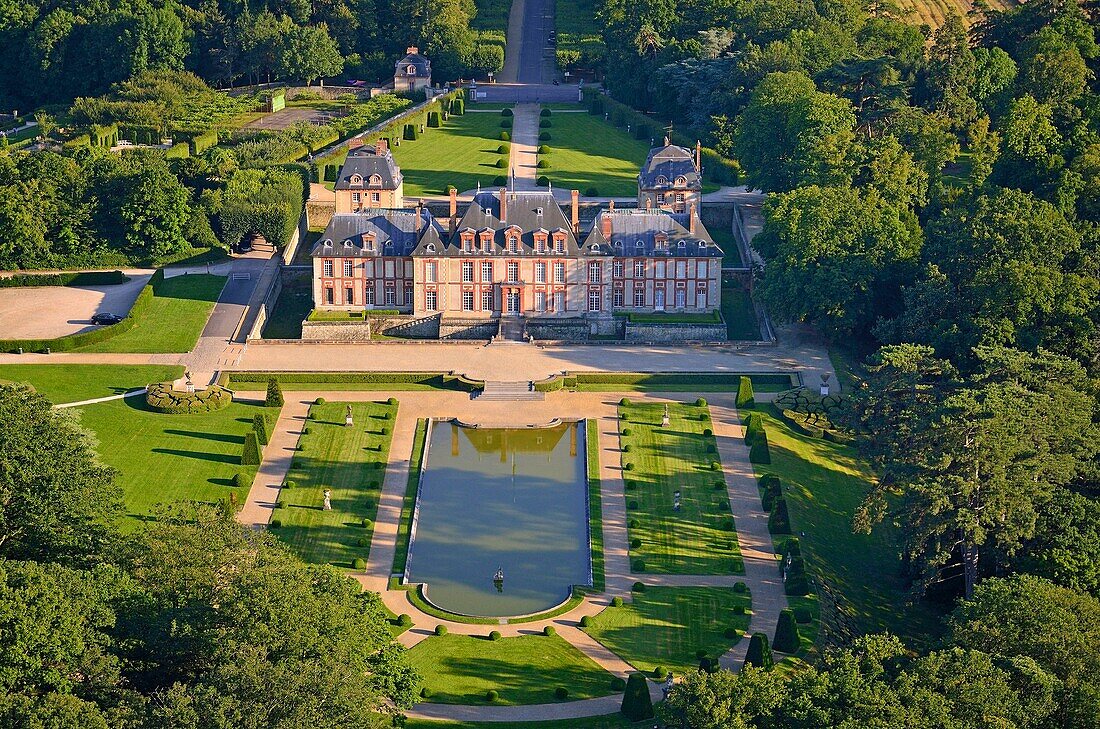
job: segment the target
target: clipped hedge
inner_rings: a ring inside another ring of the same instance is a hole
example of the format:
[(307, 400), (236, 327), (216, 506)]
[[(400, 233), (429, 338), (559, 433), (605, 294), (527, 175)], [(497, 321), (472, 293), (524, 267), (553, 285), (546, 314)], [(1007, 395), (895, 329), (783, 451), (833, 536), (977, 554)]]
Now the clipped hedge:
[(791, 609), (784, 609), (780, 611), (773, 644), (774, 650), (790, 654), (796, 653), (800, 646), (800, 637), (794, 614)]
[(791, 527), (789, 513), (785, 498), (780, 498), (775, 502), (775, 506), (769, 516), (768, 523), (769, 531), (774, 534), (791, 534)]
[(198, 155), (218, 144), (218, 134), (216, 130), (211, 130), (194, 136), (190, 141), (190, 150), (192, 155)]
[(241, 458), (241, 465), (259, 465), (262, 459), (262, 451), (255, 431), (248, 431), (245, 435)]
[(653, 718), (654, 712), (647, 681), (642, 673), (635, 672), (630, 674), (628, 678), (621, 706), (621, 713), (630, 721), (637, 722)]
[(170, 382), (149, 384), (146, 394), (146, 403), (154, 411), (166, 414), (192, 414), (212, 412), (224, 409), (232, 402), (232, 392), (218, 385), (212, 385), (202, 390), (197, 390), (193, 393), (174, 391)]
[(441, 113), (438, 111), (429, 111), (427, 117), (427, 126), (433, 128), (439, 128), (441, 125)]
[(0, 277), (0, 288), (32, 287), (49, 286), (94, 286), (122, 284), (130, 280), (121, 270), (113, 271), (89, 272), (71, 272), (51, 274), (18, 274), (8, 277)]
[(180, 142), (172, 145), (165, 153), (166, 159), (179, 159), (188, 158), (190, 155), (190, 149), (187, 142)]
[(755, 406), (753, 386), (751, 378), (747, 376), (740, 376), (736, 402), (737, 409), (750, 409)]
[(297, 384), (411, 384), (426, 385), (443, 389), (470, 392), (481, 388), (484, 383), (445, 373), (433, 372), (242, 372), (232, 372), (226, 379), (226, 386), (235, 387), (251, 383), (266, 383), (274, 381), (282, 387)]
[(764, 510), (770, 512), (774, 507), (776, 502), (781, 496), (781, 483), (779, 477), (773, 474), (765, 474), (759, 479), (759, 484), (761, 491), (761, 496), (762, 506)]
[(749, 458), (751, 463), (758, 464), (771, 464), (770, 450), (767, 437), (766, 431), (761, 429), (758, 435), (754, 436), (753, 441), (750, 447)]
[(757, 413), (750, 412), (745, 418), (744, 433), (744, 440), (747, 445), (751, 446), (764, 431), (763, 422), (761, 415)]
[(771, 669), (773, 665), (773, 659), (772, 652), (767, 635), (759, 632), (752, 634), (744, 663), (765, 670)]

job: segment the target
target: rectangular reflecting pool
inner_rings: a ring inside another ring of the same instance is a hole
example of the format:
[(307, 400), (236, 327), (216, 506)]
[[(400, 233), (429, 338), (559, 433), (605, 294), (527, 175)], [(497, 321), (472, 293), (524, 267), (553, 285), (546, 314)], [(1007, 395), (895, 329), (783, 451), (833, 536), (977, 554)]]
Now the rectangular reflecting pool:
[(573, 584), (590, 584), (590, 553), (588, 532), (586, 468), (583, 423), (565, 423), (551, 427), (515, 429), (471, 428), (451, 422), (433, 421), (417, 499), (406, 577), (409, 582), (424, 583), (426, 599), (439, 607), (459, 614), (492, 617), (526, 615), (551, 608), (566, 600)]

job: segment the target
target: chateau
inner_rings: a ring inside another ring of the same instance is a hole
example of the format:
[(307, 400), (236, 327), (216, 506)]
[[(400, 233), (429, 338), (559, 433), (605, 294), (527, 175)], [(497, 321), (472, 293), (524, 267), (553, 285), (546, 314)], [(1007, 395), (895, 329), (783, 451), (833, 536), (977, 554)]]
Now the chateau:
[[(720, 307), (722, 252), (702, 224), (698, 207), (699, 175), (691, 154), (670, 159), (667, 146), (653, 150), (639, 181), (639, 209), (615, 209), (614, 202), (598, 212), (590, 228), (581, 230), (578, 191), (572, 191), (568, 217), (549, 191), (479, 191), (461, 214), (454, 189), (451, 193), (448, 216), (437, 220), (423, 205), (404, 206), (401, 172), (383, 141), (374, 146), (351, 151), (336, 183), (336, 213), (312, 251), (314, 301), (316, 309), (342, 311), (382, 310), (419, 317), (437, 315), (489, 322), (500, 318), (600, 320), (627, 313), (712, 313)], [(672, 190), (694, 191), (694, 197), (650, 199), (641, 185), (651, 172), (674, 174)], [(681, 176), (687, 185), (675, 186)]]

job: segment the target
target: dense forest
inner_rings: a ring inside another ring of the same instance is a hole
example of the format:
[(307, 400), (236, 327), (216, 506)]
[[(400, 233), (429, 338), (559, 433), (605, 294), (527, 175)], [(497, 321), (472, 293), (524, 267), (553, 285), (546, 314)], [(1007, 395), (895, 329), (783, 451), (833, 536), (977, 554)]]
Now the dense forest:
[(148, 70), (193, 71), (214, 87), (278, 80), (307, 82), (345, 72), (350, 77), (382, 82), (393, 73), (393, 64), (409, 45), (419, 45), (433, 60), (433, 79), (440, 82), (501, 69), (503, 62), (503, 34), (483, 34), (469, 27), (477, 11), (472, 0), (436, 0), (406, 4), (392, 0), (341, 0), (251, 5), (233, 0), (148, 1), (108, 0), (93, 3), (2, 0), (0, 6), (0, 111), (25, 110), (45, 104), (67, 104), (77, 97), (98, 96), (115, 84)]

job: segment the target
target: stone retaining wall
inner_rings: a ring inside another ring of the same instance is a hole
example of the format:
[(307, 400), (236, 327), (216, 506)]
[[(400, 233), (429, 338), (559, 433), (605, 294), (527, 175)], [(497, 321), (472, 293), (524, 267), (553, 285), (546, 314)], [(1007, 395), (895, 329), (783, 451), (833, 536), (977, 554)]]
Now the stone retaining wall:
[(727, 331), (724, 323), (708, 324), (674, 323), (642, 324), (627, 321), (625, 327), (625, 338), (627, 342), (725, 342), (727, 338)]
[(588, 337), (588, 322), (582, 318), (569, 318), (547, 319), (540, 318), (527, 320), (526, 325), (527, 334), (534, 340), (569, 341), (585, 341)]
[(371, 341), (371, 321), (366, 321), (315, 322), (307, 321), (303, 322), (302, 333), (302, 341), (347, 342), (360, 342)]
[(440, 320), (439, 329), (439, 338), (447, 340), (488, 340), (497, 334), (499, 324), (497, 319), (486, 319), (482, 318), (466, 319), (447, 317)]

